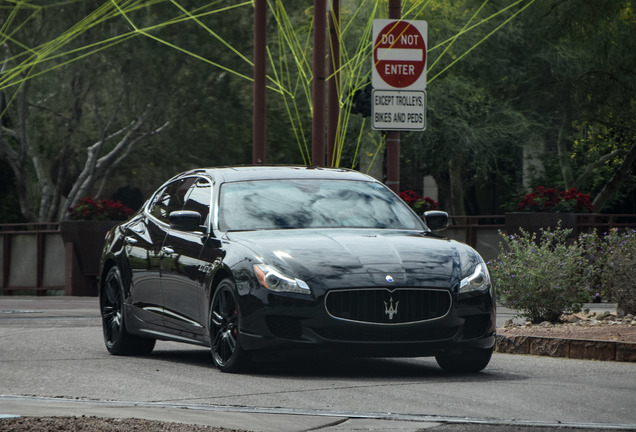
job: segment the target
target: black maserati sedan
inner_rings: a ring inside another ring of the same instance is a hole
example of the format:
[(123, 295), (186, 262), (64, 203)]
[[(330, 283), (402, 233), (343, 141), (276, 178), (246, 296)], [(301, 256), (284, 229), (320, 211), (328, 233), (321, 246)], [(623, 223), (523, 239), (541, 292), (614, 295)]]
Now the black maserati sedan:
[(224, 373), (244, 370), (262, 354), (272, 355), (320, 353), (345, 356), (409, 357), (434, 356), (443, 370), (471, 372), (483, 370), (490, 361), (495, 341), (495, 299), (493, 286), (485, 262), (473, 248), (437, 234), (448, 226), (448, 214), (436, 210), (417, 216), (399, 197), (379, 181), (353, 170), (330, 168), (274, 166), (243, 166), (191, 170), (178, 175), (163, 184), (133, 217), (113, 228), (107, 235), (102, 257), (99, 296), (105, 343), (109, 352), (116, 355), (150, 354), (157, 340), (178, 341), (210, 347), (214, 364)]

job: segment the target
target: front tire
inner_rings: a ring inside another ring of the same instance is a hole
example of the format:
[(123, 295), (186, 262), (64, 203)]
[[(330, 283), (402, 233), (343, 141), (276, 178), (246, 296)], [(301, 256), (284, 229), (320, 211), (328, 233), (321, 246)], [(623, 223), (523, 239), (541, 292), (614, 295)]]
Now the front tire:
[(494, 348), (494, 347), (486, 349), (478, 349), (458, 351), (447, 351), (436, 355), (435, 357), (438, 364), (443, 370), (450, 372), (476, 373), (484, 369), (488, 364), (491, 358)]
[(210, 310), (209, 323), (211, 353), (215, 365), (220, 371), (229, 373), (238, 372), (245, 369), (249, 363), (249, 354), (243, 350), (240, 343), (239, 310), (234, 283), (229, 279), (225, 279), (218, 285), (213, 297)]
[(132, 335), (126, 330), (125, 320), (123, 283), (120, 271), (117, 267), (112, 267), (108, 272), (104, 281), (100, 297), (100, 306), (102, 318), (102, 323), (104, 339), (107, 350), (114, 355), (147, 355), (154, 349), (156, 339), (144, 338)]

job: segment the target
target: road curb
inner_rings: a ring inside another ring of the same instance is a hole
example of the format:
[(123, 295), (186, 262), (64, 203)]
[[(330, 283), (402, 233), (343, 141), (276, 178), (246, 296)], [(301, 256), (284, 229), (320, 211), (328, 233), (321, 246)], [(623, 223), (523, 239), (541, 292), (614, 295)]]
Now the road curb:
[(513, 354), (524, 354), (544, 356), (603, 361), (636, 362), (636, 343), (613, 341), (570, 339), (518, 335), (514, 336), (496, 335), (496, 341), (495, 352)]

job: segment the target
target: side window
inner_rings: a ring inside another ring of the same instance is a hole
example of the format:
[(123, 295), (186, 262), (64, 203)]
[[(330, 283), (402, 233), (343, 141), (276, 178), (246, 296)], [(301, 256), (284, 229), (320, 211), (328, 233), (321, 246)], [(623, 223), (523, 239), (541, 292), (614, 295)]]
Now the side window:
[(149, 209), (149, 213), (164, 223), (169, 223), (169, 213), (182, 209), (185, 201), (185, 195), (189, 188), (197, 178), (184, 178), (171, 183), (166, 186), (156, 194)]
[(199, 178), (190, 188), (187, 192), (183, 209), (188, 210), (195, 211), (201, 214), (201, 221), (205, 226), (209, 226), (210, 208), (212, 189), (210, 182), (203, 178)]

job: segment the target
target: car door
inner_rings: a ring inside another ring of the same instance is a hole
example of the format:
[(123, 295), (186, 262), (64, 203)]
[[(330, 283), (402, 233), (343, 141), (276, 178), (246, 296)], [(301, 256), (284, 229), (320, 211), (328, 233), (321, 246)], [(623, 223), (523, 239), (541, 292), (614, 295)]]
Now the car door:
[(184, 231), (177, 229), (170, 229), (167, 235), (162, 248), (164, 255), (162, 263), (162, 288), (164, 297), (165, 315), (165, 324), (184, 338), (200, 339), (204, 332), (207, 316), (204, 289), (206, 276), (209, 270), (209, 264), (200, 257), (209, 229), (209, 220), (212, 191), (212, 184), (205, 178), (199, 177), (191, 185), (186, 195), (183, 210), (196, 211), (201, 215), (201, 224), (203, 228), (197, 231)]
[(170, 212), (181, 209), (183, 205), (185, 193), (190, 185), (183, 185), (185, 180), (181, 179), (164, 186), (156, 192), (141, 218), (127, 228), (125, 237), (127, 260), (130, 267), (131, 280), (130, 301), (133, 312), (137, 318), (147, 323), (159, 326), (164, 326), (164, 301), (161, 283), (161, 266), (164, 255), (162, 247), (169, 228), (168, 219)]
[(151, 219), (147, 217), (142, 217), (134, 223), (127, 227), (125, 238), (127, 261), (131, 276), (130, 298), (129, 299), (134, 315), (140, 320), (153, 325), (163, 325), (163, 299), (160, 282), (160, 248), (165, 236), (165, 230)]

